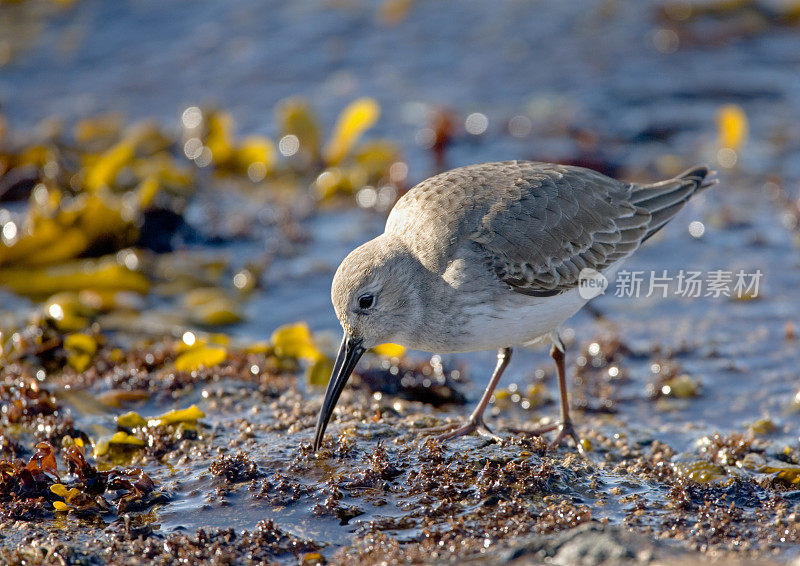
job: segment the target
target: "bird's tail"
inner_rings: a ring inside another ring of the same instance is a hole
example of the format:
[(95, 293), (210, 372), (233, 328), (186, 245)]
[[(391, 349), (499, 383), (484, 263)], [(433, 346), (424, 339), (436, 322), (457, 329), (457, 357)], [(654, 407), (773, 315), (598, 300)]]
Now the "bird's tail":
[(652, 215), (646, 234), (642, 241), (646, 240), (660, 229), (680, 211), (688, 200), (696, 193), (717, 184), (717, 179), (706, 178), (715, 174), (706, 166), (696, 166), (673, 178), (656, 183), (634, 187), (631, 197), (631, 204), (645, 209)]

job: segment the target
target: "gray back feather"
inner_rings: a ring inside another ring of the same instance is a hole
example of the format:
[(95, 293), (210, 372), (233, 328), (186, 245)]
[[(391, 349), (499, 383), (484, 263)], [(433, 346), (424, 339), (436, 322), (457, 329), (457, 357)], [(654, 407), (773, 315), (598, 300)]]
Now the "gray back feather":
[(636, 250), (640, 244), (673, 217), (695, 191), (711, 185), (702, 183), (709, 170), (700, 166), (674, 179), (651, 185), (639, 186), (621, 182), (585, 168), (534, 162), (511, 161), (470, 166), (452, 170), (423, 181), (400, 199), (387, 220), (386, 232), (398, 235), (428, 270), (441, 274), (458, 251), (468, 249), (485, 259), (486, 267), (516, 292), (545, 297), (576, 287), (581, 269), (591, 268), (601, 271)]

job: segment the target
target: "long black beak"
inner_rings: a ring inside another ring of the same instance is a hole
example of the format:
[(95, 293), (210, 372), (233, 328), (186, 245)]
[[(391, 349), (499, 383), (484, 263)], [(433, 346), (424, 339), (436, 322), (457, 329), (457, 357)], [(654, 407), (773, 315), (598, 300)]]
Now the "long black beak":
[(317, 451), (321, 446), (325, 430), (338, 400), (355, 366), (365, 351), (361, 346), (362, 340), (353, 338), (349, 333), (345, 332), (334, 366), (330, 380), (328, 384), (323, 404), (318, 416), (315, 437), (312, 450)]

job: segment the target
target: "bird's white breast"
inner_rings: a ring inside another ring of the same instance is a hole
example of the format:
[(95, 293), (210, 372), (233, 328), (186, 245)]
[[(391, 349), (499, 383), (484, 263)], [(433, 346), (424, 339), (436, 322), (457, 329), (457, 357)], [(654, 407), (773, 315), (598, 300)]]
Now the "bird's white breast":
[(576, 288), (565, 293), (551, 297), (534, 298), (521, 295), (513, 300), (499, 304), (479, 304), (467, 308), (465, 312), (468, 316), (457, 338), (458, 343), (452, 344), (452, 352), (463, 352), (496, 349), (523, 344), (537, 340), (555, 330), (588, 302), (580, 296)]

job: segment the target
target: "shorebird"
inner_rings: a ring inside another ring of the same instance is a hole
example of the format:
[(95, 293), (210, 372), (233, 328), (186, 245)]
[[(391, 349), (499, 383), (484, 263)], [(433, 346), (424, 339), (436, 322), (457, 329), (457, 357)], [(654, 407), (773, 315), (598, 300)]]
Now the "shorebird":
[(332, 283), (332, 302), (344, 334), (317, 422), (313, 448), (318, 450), (337, 401), (363, 352), (387, 341), (427, 352), (454, 353), (498, 349), (497, 363), (486, 390), (465, 424), (438, 437), (445, 440), (475, 432), (498, 439), (485, 424), (483, 414), (510, 359), (513, 347), (550, 339), (560, 390), (560, 421), (530, 432), (539, 434), (558, 430), (553, 446), (568, 436), (582, 449), (570, 417), (565, 368), (565, 348), (558, 334), (559, 327), (588, 301), (579, 285), (583, 272), (612, 274), (619, 264), (669, 221), (695, 193), (714, 184), (705, 165), (695, 167), (674, 178), (653, 184), (638, 185), (615, 180), (590, 169), (540, 162), (512, 161), (474, 165), (451, 170), (422, 181), (397, 201), (387, 220), (384, 233), (351, 252), (339, 266)]

